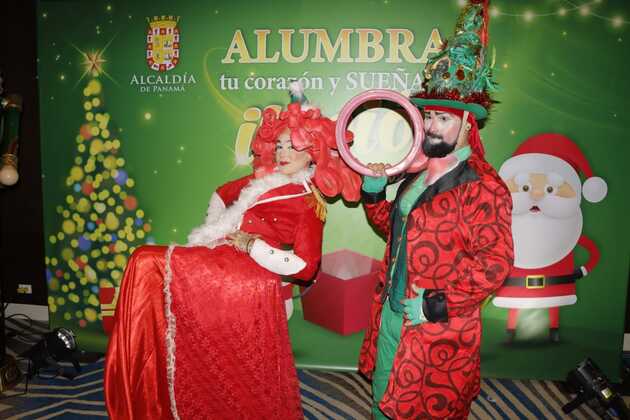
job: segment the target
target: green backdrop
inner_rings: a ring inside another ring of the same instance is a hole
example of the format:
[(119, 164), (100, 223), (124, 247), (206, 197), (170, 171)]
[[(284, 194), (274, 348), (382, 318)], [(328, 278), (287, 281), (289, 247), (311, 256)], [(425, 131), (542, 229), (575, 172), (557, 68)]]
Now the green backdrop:
[[(47, 265), (51, 324), (76, 329), (82, 348), (103, 351), (107, 341), (101, 325), (100, 289), (117, 285), (130, 250), (146, 241), (184, 243), (189, 230), (202, 222), (210, 194), (220, 184), (248, 173), (246, 150), (262, 108), (288, 102), (284, 84), (290, 78), (305, 77), (307, 97), (333, 117), (352, 96), (370, 88), (392, 88), (407, 93), (416, 89), (423, 55), (451, 34), (461, 4), (456, 1), (382, 0), (356, 1), (177, 1), (39, 1), (39, 71)], [(567, 1), (503, 1), (493, 1), (489, 40), (496, 53), (495, 74), (500, 87), (495, 108), (483, 134), (488, 160), (497, 168), (527, 136), (543, 132), (559, 132), (573, 139), (586, 154), (595, 173), (606, 180), (610, 191), (604, 201), (595, 205), (583, 201), (584, 232), (598, 244), (603, 258), (592, 274), (578, 282), (579, 303), (561, 309), (563, 336), (560, 344), (547, 344), (545, 326), (535, 335), (508, 348), (503, 343), (506, 311), (489, 304), (484, 310), (483, 373), (492, 376), (558, 378), (589, 354), (613, 377), (617, 379), (622, 343), (629, 256), (627, 210), (628, 173), (625, 159), (630, 153), (627, 136), (630, 51), (627, 38), (630, 7), (624, 1), (593, 1), (584, 6)], [(302, 321), (299, 306), (289, 325), (298, 365), (355, 368), (362, 333), (344, 338)], [(385, 243), (370, 229), (360, 206), (350, 206), (337, 199), (329, 208), (323, 253), (345, 248), (381, 259)], [(179, 61), (171, 71), (157, 72), (147, 65), (147, 33), (152, 17), (174, 16), (179, 32)], [(544, 311), (530, 311), (522, 316), (534, 324), (546, 323)], [(586, 259), (578, 250), (578, 262)]]

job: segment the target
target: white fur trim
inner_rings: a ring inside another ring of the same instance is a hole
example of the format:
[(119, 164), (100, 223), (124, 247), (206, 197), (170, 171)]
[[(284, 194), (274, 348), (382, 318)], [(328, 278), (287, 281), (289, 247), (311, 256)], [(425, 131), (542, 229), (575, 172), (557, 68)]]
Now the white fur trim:
[(225, 236), (237, 230), (240, 226), (244, 213), (256, 204), (259, 196), (271, 190), (290, 183), (298, 184), (302, 184), (312, 176), (312, 171), (304, 170), (292, 176), (287, 176), (283, 174), (276, 172), (261, 178), (252, 180), (246, 187), (241, 190), (239, 197), (233, 204), (223, 210), (217, 220), (213, 221), (211, 220), (194, 229), (188, 237), (188, 246), (205, 246), (212, 248), (225, 243)]
[(565, 295), (563, 296), (557, 296), (534, 298), (497, 297), (493, 298), (493, 304), (498, 307), (507, 308), (529, 309), (532, 308), (546, 308), (570, 305), (574, 304), (578, 301), (576, 295)]
[(606, 197), (608, 189), (606, 182), (602, 178), (594, 176), (587, 179), (582, 186), (584, 198), (588, 201), (594, 203), (600, 202)]
[(169, 395), (171, 412), (175, 420), (179, 420), (176, 403), (175, 392), (175, 371), (176, 367), (175, 360), (175, 354), (176, 316), (171, 312), (172, 296), (170, 286), (172, 280), (171, 261), (171, 257), (176, 245), (170, 245), (167, 250), (165, 258), (165, 273), (163, 289), (165, 300), (165, 315), (167, 323), (166, 338), (167, 357), (166, 360), (167, 365), (166, 370)]
[(219, 195), (215, 192), (213, 192), (208, 207), (205, 222), (204, 224), (215, 223), (221, 216), (226, 207), (223, 201)]
[(261, 239), (256, 239), (253, 244), (250, 253), (252, 259), (261, 266), (274, 273), (281, 275), (292, 275), (302, 270), (306, 265), (304, 260), (292, 252), (274, 248)]

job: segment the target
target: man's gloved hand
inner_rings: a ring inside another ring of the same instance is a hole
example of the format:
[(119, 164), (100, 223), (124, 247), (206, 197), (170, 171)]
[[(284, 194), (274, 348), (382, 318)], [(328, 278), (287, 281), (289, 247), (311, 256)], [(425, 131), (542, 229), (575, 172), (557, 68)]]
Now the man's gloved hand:
[(424, 289), (418, 287), (412, 284), (412, 290), (416, 293), (416, 297), (407, 299), (403, 299), (401, 302), (404, 306), (403, 312), (405, 320), (404, 325), (407, 326), (416, 326), (423, 323), (427, 321), (423, 313), (422, 309), (423, 297)]
[(379, 193), (386, 187), (388, 178), (385, 174), (385, 169), (391, 166), (389, 164), (377, 163), (370, 163), (366, 166), (377, 174), (377, 176), (363, 176), (363, 182), (362, 187), (363, 191), (370, 193)]

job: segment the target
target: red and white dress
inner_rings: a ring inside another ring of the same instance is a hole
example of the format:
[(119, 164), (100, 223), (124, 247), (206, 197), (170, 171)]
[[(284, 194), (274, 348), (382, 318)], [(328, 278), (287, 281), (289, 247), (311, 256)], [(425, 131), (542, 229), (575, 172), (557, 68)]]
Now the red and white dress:
[[(320, 260), (323, 223), (317, 212), (318, 201), (309, 187), (307, 173), (289, 177), (277, 173), (258, 179), (247, 177), (225, 184), (213, 194), (205, 224), (192, 232), (187, 247), (142, 246), (132, 255), (122, 281), (115, 322), (106, 357), (105, 378), (105, 396), (109, 415), (115, 419), (209, 418), (216, 419), (276, 418), (289, 419), (302, 418), (299, 389), (288, 333), (284, 302), (280, 292), (280, 274), (306, 280), (313, 278)], [(225, 243), (224, 236), (237, 229), (260, 236), (248, 255)]]

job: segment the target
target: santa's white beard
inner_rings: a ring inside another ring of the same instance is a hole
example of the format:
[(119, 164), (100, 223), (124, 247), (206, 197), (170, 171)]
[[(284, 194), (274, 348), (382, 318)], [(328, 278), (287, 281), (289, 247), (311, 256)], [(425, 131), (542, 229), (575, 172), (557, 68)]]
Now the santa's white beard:
[[(514, 242), (515, 266), (521, 268), (541, 268), (556, 263), (565, 257), (574, 249), (581, 234), (583, 223), (579, 200), (563, 198), (555, 196), (549, 196), (540, 201), (536, 202), (530, 199), (528, 193), (513, 193), (512, 231)], [(541, 211), (535, 212), (529, 211), (533, 206), (537, 206)]]

